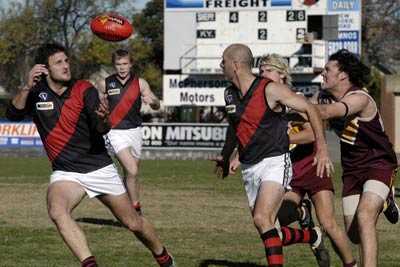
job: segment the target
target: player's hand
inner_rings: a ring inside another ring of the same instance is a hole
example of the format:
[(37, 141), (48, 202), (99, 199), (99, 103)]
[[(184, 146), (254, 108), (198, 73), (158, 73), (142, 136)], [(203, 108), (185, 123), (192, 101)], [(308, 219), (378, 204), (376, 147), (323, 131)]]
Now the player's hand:
[(234, 157), (230, 162), (229, 169), (229, 173), (230, 175), (234, 175), (235, 174), (237, 169), (238, 169), (240, 165), (240, 161), (239, 161), (238, 157)]
[(218, 178), (224, 178), (223, 175), (223, 157), (220, 155), (217, 156), (209, 160), (215, 162), (214, 174), (215, 173), (217, 177)]
[(326, 144), (322, 147), (317, 149), (317, 151), (314, 158), (313, 166), (317, 164), (317, 176), (321, 177), (321, 178), (325, 177), (329, 177), (334, 171), (334, 168), (329, 156)]
[(148, 104), (154, 103), (153, 102), (153, 98), (149, 95), (142, 95), (141, 98), (143, 103)]
[(29, 90), (37, 84), (41, 79), (42, 74), (47, 75), (48, 75), (48, 70), (45, 65), (41, 64), (38, 64), (34, 65), (30, 72), (29, 71), (27, 85), (24, 90)]
[(107, 96), (105, 95), (99, 97), (100, 100), (98, 108), (95, 111), (99, 118), (105, 122), (108, 122), (108, 118), (110, 113), (109, 106), (107, 98)]

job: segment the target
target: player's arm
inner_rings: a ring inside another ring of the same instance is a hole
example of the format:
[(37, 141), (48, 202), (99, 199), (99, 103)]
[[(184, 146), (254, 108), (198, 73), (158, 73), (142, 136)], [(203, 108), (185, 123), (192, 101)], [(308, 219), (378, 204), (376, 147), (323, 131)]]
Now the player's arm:
[(230, 167), (230, 160), (232, 155), (234, 151), (237, 146), (237, 141), (235, 131), (233, 127), (234, 126), (229, 125), (227, 130), (225, 142), (221, 152), (220, 155), (214, 159), (212, 160), (216, 162), (216, 166), (214, 171), (217, 175), (219, 177), (224, 178), (229, 175)]
[(331, 170), (333, 170), (333, 165), (329, 157), (327, 146), (324, 134), (322, 121), (319, 114), (318, 110), (302, 96), (296, 94), (290, 90), (287, 86), (283, 84), (273, 83), (269, 83), (265, 90), (265, 94), (267, 98), (268, 103), (273, 103), (270, 106), (274, 107), (278, 102), (293, 109), (298, 112), (306, 113), (314, 133), (316, 146), (316, 153), (314, 161), (314, 164), (317, 164), (317, 175), (323, 178), (325, 170), (328, 177), (330, 174)]
[(369, 102), (369, 98), (364, 94), (359, 93), (360, 94), (356, 94), (358, 93), (346, 96), (339, 101), (331, 104), (322, 104), (316, 105), (321, 115), (322, 119), (340, 118), (359, 113), (367, 106)]
[(93, 87), (87, 90), (84, 98), (85, 108), (89, 117), (89, 121), (88, 122), (91, 129), (100, 133), (101, 134), (105, 134), (109, 131), (111, 127), (109, 121), (109, 115), (110, 113), (108, 103), (106, 97), (100, 98), (98, 90)]
[(98, 91), (100, 99), (104, 97), (107, 97), (106, 92), (106, 83), (105, 79), (101, 79), (100, 81), (96, 82), (96, 84), (95, 85)]
[(159, 100), (154, 94), (151, 90), (149, 85), (147, 81), (141, 78), (139, 78), (139, 83), (140, 89), (142, 96), (142, 100), (145, 104), (149, 104), (152, 109), (157, 110), (160, 108), (160, 102)]
[(315, 141), (314, 133), (310, 124), (310, 123), (307, 122), (302, 125), (302, 129), (303, 128), (301, 131), (297, 132), (290, 131), (289, 134), (289, 142), (292, 144), (307, 144)]
[(21, 88), (20, 88), (15, 96), (11, 101), (7, 109), (6, 113), (6, 117), (10, 120), (14, 121), (18, 121), (23, 120), (26, 113), (28, 113), (27, 101), (30, 93), (32, 89), (43, 77), (42, 75), (48, 75), (48, 71), (45, 65), (40, 64), (36, 64), (30, 71), (28, 75), (28, 79), (25, 85)]

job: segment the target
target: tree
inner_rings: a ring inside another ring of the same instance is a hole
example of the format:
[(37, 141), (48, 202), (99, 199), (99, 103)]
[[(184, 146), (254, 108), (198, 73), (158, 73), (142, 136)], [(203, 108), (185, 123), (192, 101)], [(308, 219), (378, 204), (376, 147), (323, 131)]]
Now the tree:
[(156, 95), (161, 96), (162, 82), (163, 56), (163, 0), (153, 0), (148, 2), (142, 12), (138, 13), (133, 16), (132, 21), (138, 35), (129, 43), (135, 59), (134, 66), (137, 71), (148, 81), (152, 89)]
[(376, 64), (391, 67), (392, 64), (397, 64), (400, 68), (400, 40), (398, 37), (400, 33), (400, 1), (396, 0), (363, 0), (363, 20), (362, 24), (363, 48), (363, 56), (367, 63), (372, 65)]
[[(72, 62), (77, 64), (73, 65), (74, 74), (78, 77), (84, 76), (88, 66), (99, 66), (102, 62), (99, 55), (94, 56), (95, 50), (89, 50), (94, 46), (103, 48), (98, 50), (98, 54), (104, 54), (104, 49), (112, 49), (112, 45), (105, 42), (99, 44), (99, 40), (92, 42), (95, 38), (90, 34), (88, 24), (91, 18), (100, 13), (110, 10), (114, 10), (126, 2), (128, 0), (27, 0), (23, 3), (17, 2), (11, 2), (7, 10), (1, 9), (0, 32), (0, 72), (1, 74), (0, 83), (5, 85), (9, 90), (13, 90), (24, 81), (23, 77), (21, 77), (21, 73), (27, 73), (32, 63), (32, 53), (40, 44), (51, 41), (55, 41), (64, 45), (68, 50), (72, 58)], [(88, 49), (92, 54), (88, 59), (98, 59), (88, 64), (81, 60), (83, 52)]]

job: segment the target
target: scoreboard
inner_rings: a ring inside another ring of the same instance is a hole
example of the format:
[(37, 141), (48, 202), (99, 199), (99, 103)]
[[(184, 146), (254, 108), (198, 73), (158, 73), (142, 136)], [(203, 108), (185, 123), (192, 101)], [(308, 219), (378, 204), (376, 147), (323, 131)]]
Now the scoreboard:
[(190, 105), (209, 106), (224, 106), (223, 90), (227, 85), (219, 66), (223, 50), (231, 43), (244, 43), (250, 47), (256, 59), (254, 70), (256, 72), (258, 60), (265, 54), (276, 53), (288, 58), (296, 87), (308, 91), (318, 90), (320, 79), (318, 73), (324, 65), (329, 55), (342, 48), (346, 48), (355, 53), (360, 53), (361, 39), (361, 0), (165, 0), (164, 11), (164, 59), (163, 92), (164, 104), (168, 106)]

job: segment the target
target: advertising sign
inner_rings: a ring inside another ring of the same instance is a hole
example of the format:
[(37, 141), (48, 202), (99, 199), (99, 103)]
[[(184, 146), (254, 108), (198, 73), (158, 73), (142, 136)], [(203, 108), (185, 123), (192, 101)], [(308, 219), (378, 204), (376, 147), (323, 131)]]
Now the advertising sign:
[(210, 10), (243, 9), (262, 9), (269, 8), (290, 7), (292, 3), (290, 2), (293, 0), (166, 0), (165, 3), (166, 11), (175, 11), (192, 9), (199, 10), (206, 9)]
[(330, 55), (341, 49), (346, 49), (353, 53), (357, 54), (361, 54), (359, 49), (360, 45), (360, 41), (359, 32), (357, 31), (340, 31), (338, 35), (339, 38), (337, 40), (329, 41), (328, 44), (328, 54)]
[(360, 1), (361, 0), (329, 0), (328, 3), (328, 11), (336, 12), (337, 11), (360, 11), (360, 6), (361, 8)]
[(229, 86), (229, 82), (221, 78), (200, 76), (178, 75), (163, 75), (163, 89), (164, 94), (163, 96), (164, 104), (168, 106), (190, 105), (209, 106), (225, 106), (224, 97), (224, 89)]
[(222, 148), (225, 140), (227, 128), (227, 124), (192, 123), (148, 123), (143, 126), (143, 144), (144, 148), (153, 149), (188, 149), (197, 150), (208, 149), (206, 150), (214, 149), (218, 150)]
[(20, 123), (4, 122), (0, 122), (0, 147), (41, 147), (42, 143), (38, 133), (36, 127), (33, 123), (29, 122)]
[[(224, 143), (228, 124), (202, 123), (144, 123), (142, 127), (143, 137), (143, 145), (144, 149), (197, 150), (220, 150)], [(42, 147), (43, 145), (38, 134), (36, 127), (33, 122), (20, 123), (0, 122), (0, 147), (14, 148), (33, 147)]]

